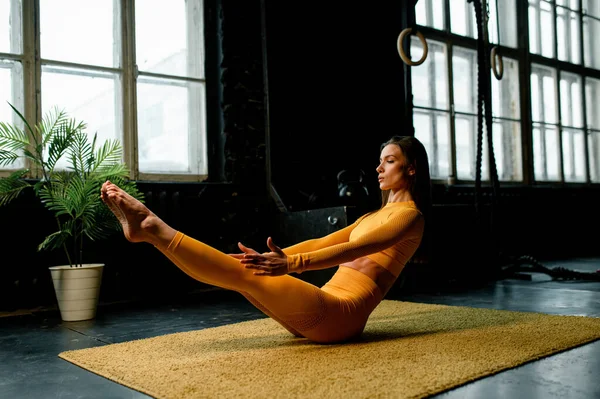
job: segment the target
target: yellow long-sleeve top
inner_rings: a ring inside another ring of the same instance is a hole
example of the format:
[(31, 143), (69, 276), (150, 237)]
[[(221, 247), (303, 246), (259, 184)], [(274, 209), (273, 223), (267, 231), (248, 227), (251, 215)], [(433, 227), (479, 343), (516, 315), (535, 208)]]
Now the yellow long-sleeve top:
[(322, 269), (339, 265), (366, 256), (392, 273), (396, 277), (400, 274), (406, 263), (413, 255), (420, 244), (424, 229), (424, 218), (413, 201), (387, 203), (382, 209), (364, 215), (348, 226), (321, 238), (311, 239), (283, 249), (284, 254), (288, 255), (288, 268), (291, 272), (300, 273), (306, 270)]

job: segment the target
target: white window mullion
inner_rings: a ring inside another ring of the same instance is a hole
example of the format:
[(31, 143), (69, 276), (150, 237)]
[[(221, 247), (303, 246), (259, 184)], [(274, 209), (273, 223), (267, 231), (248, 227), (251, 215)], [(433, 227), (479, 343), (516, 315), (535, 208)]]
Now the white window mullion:
[(137, 180), (139, 177), (138, 156), (137, 112), (137, 101), (136, 90), (137, 69), (135, 61), (135, 0), (121, 0), (121, 30), (122, 52), (122, 101), (123, 135), (122, 140), (123, 144), (125, 161), (129, 167), (131, 172), (131, 178)]
[[(113, 9), (118, 11), (113, 14), (113, 28), (119, 32), (113, 34), (117, 40), (113, 45), (113, 60), (118, 60), (118, 62), (114, 62), (113, 68), (118, 68), (121, 85), (121, 90), (115, 90), (113, 102), (116, 104), (115, 121), (115, 125), (121, 129), (117, 133), (117, 137), (122, 144), (124, 141), (124, 135), (125, 127), (123, 106), (124, 102), (124, 88), (123, 83), (124, 79), (123, 66), (123, 53), (122, 48), (124, 47), (122, 34), (124, 30), (123, 28), (122, 21), (123, 10), (121, 8), (121, 0), (113, 0)], [(127, 151), (123, 146), (123, 159), (127, 158)]]
[[(24, 111), (24, 115), (30, 124), (37, 124), (41, 119), (41, 98), (40, 94), (41, 78), (40, 45), (39, 10), (39, 0), (23, 0), (23, 69)], [(28, 163), (27, 167), (31, 168), (31, 177), (41, 177), (41, 169), (34, 169), (34, 165)]]
[[(207, 129), (199, 124), (204, 124), (206, 119), (204, 114), (206, 98), (204, 95), (199, 96), (194, 94), (194, 90), (188, 88), (188, 105), (190, 145), (189, 144), (188, 155), (190, 160), (196, 160), (197, 164), (196, 170), (201, 171), (207, 170), (206, 134), (202, 134)], [(186, 2), (187, 47), (189, 54), (187, 58), (187, 75), (205, 79), (204, 57), (204, 40), (203, 29), (197, 30), (194, 21), (198, 20), (203, 21), (203, 2), (198, 3), (194, 2)], [(204, 80), (203, 86), (200, 90), (201, 94), (206, 92)], [(200, 154), (194, 154), (197, 150)]]

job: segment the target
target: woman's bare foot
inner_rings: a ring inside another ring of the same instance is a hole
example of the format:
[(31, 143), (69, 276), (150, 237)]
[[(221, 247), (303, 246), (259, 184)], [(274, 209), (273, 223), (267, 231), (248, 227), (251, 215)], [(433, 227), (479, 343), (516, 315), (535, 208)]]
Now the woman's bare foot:
[(175, 235), (176, 231), (170, 227), (143, 204), (116, 185), (108, 181), (101, 186), (101, 198), (121, 223), (125, 237), (129, 242), (147, 242), (157, 246), (167, 246)]

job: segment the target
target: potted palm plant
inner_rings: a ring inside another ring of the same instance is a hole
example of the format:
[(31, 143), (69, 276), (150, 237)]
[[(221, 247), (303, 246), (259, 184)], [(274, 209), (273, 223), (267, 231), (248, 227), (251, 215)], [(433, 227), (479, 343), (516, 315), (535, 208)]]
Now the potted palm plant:
[(38, 124), (30, 125), (25, 118), (13, 105), (9, 104), (18, 117), (19, 123), (0, 123), (0, 166), (12, 165), (19, 160), (25, 160), (28, 167), (19, 169), (0, 179), (0, 207), (16, 199), (25, 189), (32, 189), (45, 208), (52, 212), (57, 222), (57, 231), (50, 234), (37, 246), (37, 250), (64, 250), (65, 264), (50, 267), (53, 282), (61, 317), (65, 322), (95, 318), (104, 263), (85, 263), (86, 243), (107, 238), (113, 233), (121, 230), (121, 225), (100, 198), (100, 187), (107, 179), (115, 182), (131, 195), (143, 201), (143, 195), (137, 188), (136, 183), (129, 179), (129, 169), (122, 159), (122, 146), (118, 140), (107, 140), (99, 146), (96, 141), (97, 134), (89, 135), (85, 123), (69, 116), (65, 111), (55, 107), (46, 114)]

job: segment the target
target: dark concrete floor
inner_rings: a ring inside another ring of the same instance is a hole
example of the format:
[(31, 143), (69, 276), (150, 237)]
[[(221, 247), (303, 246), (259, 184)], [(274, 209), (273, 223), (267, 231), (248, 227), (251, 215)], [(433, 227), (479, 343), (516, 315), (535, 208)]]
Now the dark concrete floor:
[[(82, 322), (61, 322), (57, 311), (36, 312), (20, 316), (0, 317), (0, 399), (88, 398), (148, 398), (148, 396), (91, 373), (57, 357), (61, 351), (91, 347), (178, 332), (200, 329), (264, 317), (264, 315), (249, 304), (239, 294), (218, 290), (195, 296), (181, 303), (163, 304), (113, 304), (100, 307), (96, 319)], [(433, 397), (448, 399), (482, 398), (543, 399), (554, 398), (585, 399), (600, 398), (600, 340), (592, 343), (478, 380)], [(391, 299), (428, 303), (490, 308), (507, 310), (540, 312), (554, 314), (600, 317), (600, 281), (557, 281), (542, 273), (529, 273), (531, 279), (507, 278), (464, 290), (429, 294), (395, 294)], [(589, 273), (600, 269), (600, 259), (584, 258), (543, 263), (548, 267), (558, 266)]]

